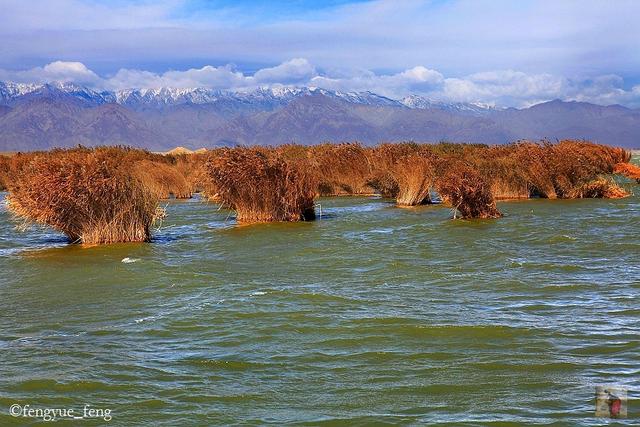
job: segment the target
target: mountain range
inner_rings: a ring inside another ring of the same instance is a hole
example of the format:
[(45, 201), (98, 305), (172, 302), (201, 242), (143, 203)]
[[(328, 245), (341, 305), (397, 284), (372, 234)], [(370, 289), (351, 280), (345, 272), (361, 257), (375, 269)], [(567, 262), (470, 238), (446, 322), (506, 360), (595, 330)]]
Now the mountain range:
[(640, 110), (617, 105), (603, 106), (582, 102), (549, 101), (526, 108), (497, 108), (482, 104), (437, 102), (414, 94), (398, 100), (367, 92), (342, 92), (310, 87), (281, 87), (261, 88), (249, 91), (221, 91), (202, 88), (184, 89), (169, 88), (98, 91), (71, 83), (27, 84), (0, 82), (0, 151), (25, 151), (84, 145), (122, 144), (154, 150), (164, 150), (177, 146), (193, 148), (251, 144), (273, 145), (288, 143), (312, 144), (324, 142), (359, 141), (365, 144), (393, 141), (503, 143), (524, 139), (588, 139), (596, 142), (630, 148), (640, 147)]

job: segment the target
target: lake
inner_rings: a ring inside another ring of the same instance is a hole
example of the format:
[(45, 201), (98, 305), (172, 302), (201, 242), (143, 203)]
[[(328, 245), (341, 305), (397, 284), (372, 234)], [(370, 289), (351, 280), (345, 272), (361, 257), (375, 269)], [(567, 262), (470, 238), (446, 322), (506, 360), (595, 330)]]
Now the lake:
[[(607, 420), (594, 418), (594, 386), (615, 384), (629, 389), (629, 425), (637, 423), (637, 391), (640, 387), (640, 199), (637, 195), (621, 200), (531, 200), (498, 203), (504, 219), (477, 221), (451, 221), (451, 209), (438, 205), (400, 210), (389, 199), (354, 197), (320, 199), (322, 217), (315, 222), (237, 226), (229, 212), (199, 199), (168, 202), (168, 217), (151, 243), (84, 247), (67, 244), (62, 235), (41, 229), (18, 232), (4, 206), (0, 207), (0, 407), (0, 425), (21, 425), (30, 419), (9, 417), (10, 405), (84, 409), (84, 405), (112, 411), (110, 425), (322, 424), (448, 424), (561, 423), (569, 425), (608, 424)], [(639, 195), (639, 185), (628, 186)]]

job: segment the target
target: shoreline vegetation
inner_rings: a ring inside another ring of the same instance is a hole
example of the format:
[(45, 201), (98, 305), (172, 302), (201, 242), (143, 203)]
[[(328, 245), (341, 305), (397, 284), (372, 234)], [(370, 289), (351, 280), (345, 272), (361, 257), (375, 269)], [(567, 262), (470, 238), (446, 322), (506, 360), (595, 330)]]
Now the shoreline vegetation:
[(544, 141), (536, 143), (523, 141), (506, 145), (386, 143), (368, 148), (357, 143), (323, 144), (308, 146), (289, 144), (273, 147), (244, 147), (191, 151), (178, 148), (164, 155), (127, 147), (74, 148), (0, 156), (0, 189), (8, 189), (7, 206), (25, 227), (32, 224), (46, 225), (67, 235), (70, 241), (88, 244), (149, 241), (154, 224), (162, 219), (166, 213), (159, 206), (160, 199), (189, 198), (196, 192), (237, 212), (237, 222), (306, 221), (315, 219), (315, 198), (322, 196), (363, 195), (375, 194), (395, 199), (398, 207), (408, 207), (441, 202), (453, 208), (454, 218), (498, 218), (502, 215), (496, 205), (496, 200), (525, 199), (536, 197), (552, 199), (601, 198), (621, 198), (629, 195), (611, 176), (615, 173), (640, 181), (640, 168), (629, 163), (631, 153), (623, 149), (583, 141), (565, 140), (554, 144)]

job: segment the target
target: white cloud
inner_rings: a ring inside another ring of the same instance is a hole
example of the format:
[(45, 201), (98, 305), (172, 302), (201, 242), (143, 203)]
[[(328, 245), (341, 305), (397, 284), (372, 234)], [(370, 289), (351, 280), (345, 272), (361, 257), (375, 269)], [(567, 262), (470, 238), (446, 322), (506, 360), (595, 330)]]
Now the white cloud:
[(562, 78), (548, 74), (528, 74), (511, 70), (476, 73), (462, 78), (446, 78), (441, 95), (444, 99), (449, 99), (464, 102), (482, 102), (511, 105), (516, 104), (526, 104), (541, 100), (559, 98), (566, 96), (567, 81)]
[(258, 71), (253, 76), (258, 83), (280, 83), (284, 84), (303, 83), (316, 76), (316, 69), (307, 59), (301, 58), (296, 58), (285, 62), (277, 66), (269, 68), (265, 68)]
[(33, 83), (42, 83), (54, 81), (67, 82), (74, 82), (83, 85), (93, 86), (100, 83), (102, 80), (96, 73), (89, 69), (82, 62), (74, 62), (56, 61), (48, 64), (43, 67), (36, 67), (29, 70), (12, 72), (4, 70), (0, 70), (0, 79), (11, 80), (16, 82)]
[(44, 66), (22, 71), (0, 70), (0, 80), (42, 83), (56, 81), (73, 82), (101, 90), (105, 89), (156, 88), (163, 87), (186, 88), (201, 87), (228, 90), (242, 90), (271, 85), (285, 85), (314, 86), (332, 90), (347, 91), (369, 91), (392, 98), (398, 99), (409, 94), (416, 94), (446, 102), (479, 102), (496, 105), (522, 107), (553, 99), (586, 101), (605, 105), (618, 103), (632, 107), (640, 107), (640, 84), (626, 90), (623, 78), (613, 74), (602, 75), (587, 79), (571, 79), (547, 73), (532, 74), (511, 70), (487, 71), (460, 77), (447, 77), (438, 71), (422, 66), (416, 66), (394, 74), (377, 74), (368, 70), (357, 69), (350, 72), (345, 69), (337, 71), (319, 69), (306, 59), (296, 58), (272, 67), (261, 69), (248, 76), (231, 65), (214, 67), (210, 65), (184, 70), (171, 70), (160, 74), (137, 69), (121, 69), (112, 76), (102, 77), (79, 62), (55, 61)]
[(320, 68), (342, 67), (403, 70), (422, 63), (449, 76), (469, 75), (484, 70), (516, 69), (528, 73), (566, 76), (582, 74), (601, 75), (615, 73), (639, 78), (640, 58), (638, 54), (640, 0), (617, 0), (613, 6), (603, 0), (447, 0), (378, 0), (317, 9), (296, 7), (280, 2), (266, 2), (259, 8), (239, 2), (207, 2), (196, 0), (117, 1), (101, 2), (93, 0), (3, 0), (0, 16), (0, 68), (23, 68), (25, 58), (43, 63), (55, 58), (74, 58), (85, 63), (100, 64), (100, 73), (113, 72), (124, 62), (137, 69), (143, 64), (182, 64), (203, 61), (260, 64), (279, 62), (291, 58), (305, 58)]
[(369, 91), (390, 97), (397, 97), (414, 93), (426, 93), (438, 89), (444, 81), (444, 76), (437, 71), (421, 66), (417, 66), (410, 69), (395, 74), (387, 75), (378, 75), (370, 71), (364, 71), (360, 70), (357, 75), (350, 77), (335, 78), (328, 76), (317, 76), (310, 80), (311, 85), (333, 90), (350, 91)]

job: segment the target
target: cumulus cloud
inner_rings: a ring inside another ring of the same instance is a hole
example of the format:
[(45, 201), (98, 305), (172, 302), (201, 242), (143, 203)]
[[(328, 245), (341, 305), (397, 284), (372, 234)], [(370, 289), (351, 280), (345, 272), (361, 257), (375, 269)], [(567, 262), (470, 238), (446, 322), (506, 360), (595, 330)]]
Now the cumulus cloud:
[(640, 28), (636, 23), (640, 10), (640, 2), (636, 0), (617, 0), (614, 6), (601, 0), (446, 0), (386, 0), (343, 2), (262, 2), (258, 9), (253, 2), (229, 2), (190, 0), (123, 0), (104, 2), (92, 0), (3, 0), (0, 16), (0, 67), (13, 69), (23, 67), (25, 58), (43, 63), (55, 58), (69, 58), (99, 65), (99, 73), (113, 73), (124, 62), (132, 68), (144, 68), (141, 64), (187, 64), (191, 62), (268, 64), (294, 58), (306, 58), (318, 67), (347, 67), (398, 71), (422, 64), (451, 76), (467, 75), (485, 70), (515, 69), (527, 72), (570, 76), (588, 71), (594, 75), (617, 74), (639, 77), (640, 57), (637, 53)]
[(95, 73), (80, 62), (74, 62), (56, 61), (48, 64), (43, 67), (36, 67), (29, 70), (13, 72), (4, 70), (0, 70), (0, 79), (11, 80), (16, 82), (31, 83), (42, 83), (54, 81), (67, 82), (74, 82), (80, 84), (92, 86), (98, 84), (103, 80)]
[(382, 95), (395, 98), (413, 93), (427, 93), (435, 91), (440, 88), (444, 81), (444, 76), (437, 71), (429, 69), (423, 66), (417, 66), (395, 74), (385, 75), (378, 75), (370, 71), (361, 71), (356, 75), (350, 77), (346, 76), (336, 78), (324, 75), (312, 78), (310, 82), (311, 85), (333, 90), (348, 91), (368, 91), (375, 92)]
[(109, 76), (100, 76), (80, 62), (55, 61), (44, 66), (22, 71), (0, 70), (0, 80), (30, 83), (40, 83), (57, 81), (78, 83), (99, 90), (118, 90), (122, 89), (171, 87), (176, 88), (194, 88), (199, 87), (226, 90), (248, 90), (258, 87), (288, 85), (317, 87), (346, 92), (357, 92), (368, 91), (396, 99), (412, 94), (446, 102), (476, 102), (507, 107), (522, 107), (554, 99), (585, 101), (606, 105), (618, 103), (632, 107), (640, 107), (640, 85), (626, 89), (624, 79), (614, 74), (602, 75), (587, 79), (572, 79), (547, 73), (532, 74), (513, 70), (502, 70), (481, 72), (459, 77), (447, 77), (439, 71), (422, 66), (416, 66), (397, 73), (385, 74), (362, 69), (337, 71), (320, 69), (304, 58), (295, 58), (275, 66), (260, 69), (251, 75), (238, 70), (233, 65), (211, 66), (155, 73), (150, 71), (124, 68)]
[(316, 69), (307, 59), (301, 58), (295, 58), (274, 67), (261, 69), (254, 74), (255, 81), (261, 83), (276, 83), (291, 84), (307, 82), (311, 78), (315, 77), (316, 73)]

